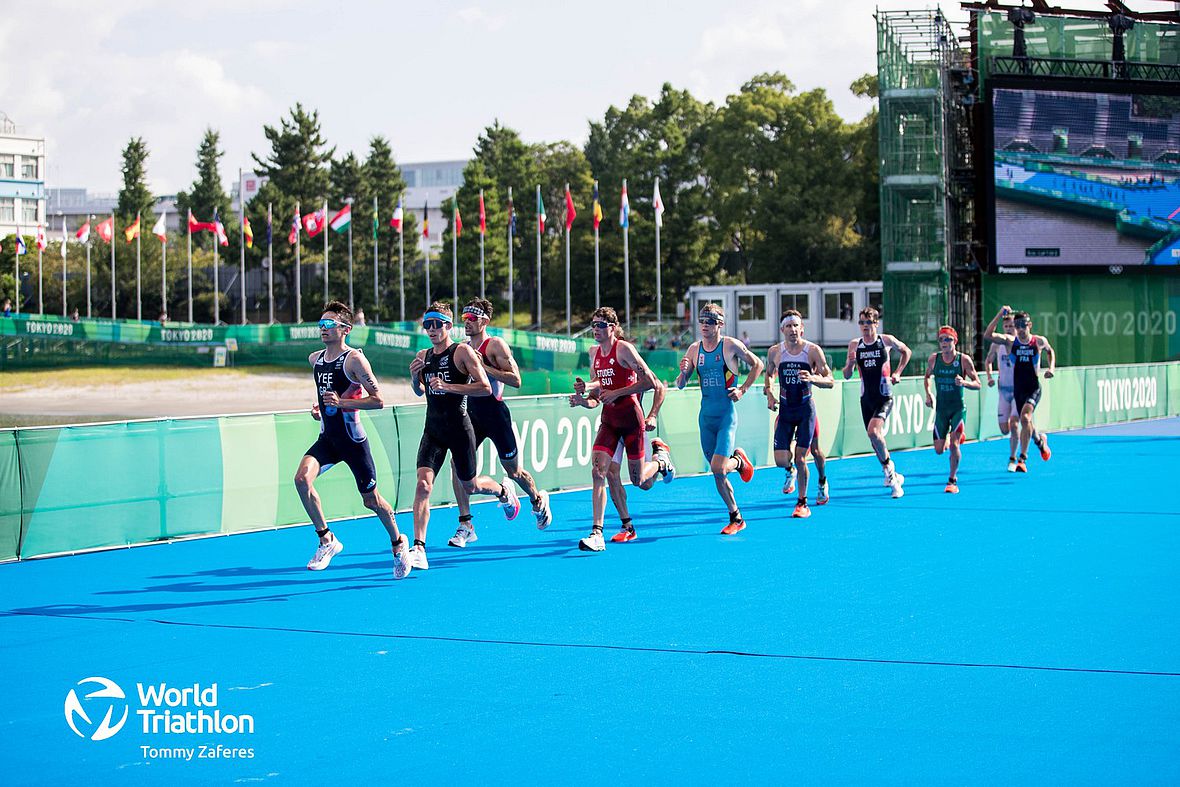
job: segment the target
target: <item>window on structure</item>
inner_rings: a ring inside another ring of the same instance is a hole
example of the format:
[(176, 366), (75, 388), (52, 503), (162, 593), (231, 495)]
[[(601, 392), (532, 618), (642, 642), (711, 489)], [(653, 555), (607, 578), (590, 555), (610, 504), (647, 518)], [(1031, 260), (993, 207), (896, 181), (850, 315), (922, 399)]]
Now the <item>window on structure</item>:
[(766, 319), (766, 295), (738, 295), (738, 303), (739, 319), (745, 321), (758, 321)]
[(37, 202), (33, 200), (22, 200), (22, 223), (27, 224), (35, 224), (38, 220)]
[(37, 180), (37, 162), (36, 158), (26, 157), (22, 157), (21, 174), (22, 179), (33, 180)]
[(876, 309), (879, 315), (884, 313), (882, 291), (878, 290), (870, 290), (867, 294), (867, 305)]
[(10, 154), (8, 155), (0, 155), (0, 177), (9, 178), (14, 178), (14, 156)]
[(853, 293), (849, 292), (835, 292), (833, 293), (825, 293), (825, 319), (839, 320), (850, 322), (854, 320)]
[(805, 320), (809, 318), (809, 294), (805, 293), (782, 293), (780, 296), (780, 314), (788, 310), (793, 309), (797, 310)]
[(10, 198), (0, 198), (0, 222), (4, 222), (11, 223), (15, 222), (15, 208), (14, 199)]

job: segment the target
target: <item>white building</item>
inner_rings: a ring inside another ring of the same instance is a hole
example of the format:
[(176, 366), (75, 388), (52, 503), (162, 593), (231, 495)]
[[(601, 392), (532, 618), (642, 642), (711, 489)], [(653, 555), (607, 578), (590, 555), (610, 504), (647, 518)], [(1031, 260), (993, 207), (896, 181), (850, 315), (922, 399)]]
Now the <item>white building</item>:
[(465, 160), (406, 163), (398, 165), (407, 186), (403, 207), (405, 211), (413, 213), (416, 219), (419, 233), (422, 225), (424, 208), (429, 207), (429, 241), (432, 255), (437, 256), (442, 244), (442, 234), (448, 225), (451, 217), (443, 215), (441, 207), (443, 201), (453, 196), (463, 183), (463, 171), (467, 163)]
[(14, 122), (4, 113), (0, 111), (0, 237), (6, 237), (20, 231), (26, 235), (34, 235), (38, 223), (44, 223), (46, 214), (44, 179), (46, 168), (44, 139), (22, 134)]

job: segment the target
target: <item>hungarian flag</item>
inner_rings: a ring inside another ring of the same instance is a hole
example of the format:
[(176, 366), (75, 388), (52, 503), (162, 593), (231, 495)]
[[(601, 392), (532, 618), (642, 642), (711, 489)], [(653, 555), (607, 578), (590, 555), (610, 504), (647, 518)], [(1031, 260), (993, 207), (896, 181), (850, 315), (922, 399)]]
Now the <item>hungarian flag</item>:
[(247, 248), (253, 248), (253, 232), (248, 217), (243, 216), (243, 231)]
[(486, 234), (486, 215), (483, 191), (482, 188), (479, 195), (478, 211), (479, 219), (479, 229), (481, 236)]
[(125, 228), (124, 232), (126, 240), (129, 243), (140, 236), (140, 219), (138, 215), (133, 224)]
[(377, 197), (374, 197), (372, 220), (372, 237), (375, 242), (378, 238), (379, 224), (378, 200)]
[(113, 240), (114, 226), (113, 216), (101, 222), (96, 228), (97, 231), (102, 240), (109, 243)]
[(653, 197), (653, 205), (656, 227), (662, 227), (662, 218), (665, 210), (660, 193), (658, 177), (655, 181)]
[(598, 182), (595, 180), (593, 192), (593, 206), (592, 210), (593, 216), (593, 226), (596, 231), (599, 228), (603, 215), (599, 199)]
[(398, 203), (393, 213), (389, 223), (391, 227), (393, 227), (397, 233), (402, 234), (403, 210), (401, 198), (399, 197)]
[(39, 251), (44, 251), (47, 246), (47, 241), (42, 224), (38, 224), (35, 239), (35, 244)]
[(348, 230), (351, 222), (351, 205), (346, 205), (341, 210), (334, 214), (329, 223), (329, 227), (334, 231), (338, 233), (342, 233)]
[(625, 182), (622, 189), (619, 223), (621, 228), (627, 228), (629, 225), (629, 202)]
[(538, 232), (543, 235), (545, 228), (545, 222), (547, 218), (542, 197), (539, 189), (538, 188), (537, 197), (537, 210)]
[(91, 229), (89, 219), (78, 229), (75, 236), (78, 241), (84, 244), (88, 242)]
[(565, 226), (567, 233), (571, 228), (577, 214), (568, 185), (567, 183), (565, 194), (565, 205), (566, 211), (565, 222)]
[(456, 238), (461, 237), (462, 225), (461, 215), (458, 206), (457, 194), (453, 202), (454, 215), (454, 229)]
[(288, 236), (288, 241), (289, 245), (294, 245), (298, 242), (298, 238), (300, 230), (300, 215), (297, 207), (296, 208)]
[(312, 213), (307, 214), (303, 216), (303, 227), (310, 237), (314, 237), (323, 231), (326, 225), (326, 212), (323, 208)]
[(428, 207), (428, 200), (424, 204), (422, 238), (429, 238)]

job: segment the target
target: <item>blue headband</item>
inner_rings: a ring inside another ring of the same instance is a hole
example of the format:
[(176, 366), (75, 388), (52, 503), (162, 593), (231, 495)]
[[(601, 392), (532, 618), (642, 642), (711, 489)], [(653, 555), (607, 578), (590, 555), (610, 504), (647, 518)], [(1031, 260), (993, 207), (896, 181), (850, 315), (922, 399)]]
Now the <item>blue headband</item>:
[(422, 320), (431, 319), (438, 319), (449, 324), (453, 324), (453, 319), (437, 311), (429, 311), (423, 316)]

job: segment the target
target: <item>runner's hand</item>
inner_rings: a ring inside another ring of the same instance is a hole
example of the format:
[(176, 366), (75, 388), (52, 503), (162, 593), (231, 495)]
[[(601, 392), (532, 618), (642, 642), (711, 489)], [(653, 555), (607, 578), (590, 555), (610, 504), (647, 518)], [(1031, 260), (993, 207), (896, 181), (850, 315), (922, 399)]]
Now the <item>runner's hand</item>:
[(441, 377), (436, 376), (431, 379), (429, 387), (432, 391), (439, 392), (445, 392), (444, 386), (445, 384)]
[(692, 365), (688, 357), (686, 356), (681, 359), (680, 363), (680, 367), (681, 375), (687, 375), (692, 369)]
[(411, 377), (417, 377), (426, 365), (424, 360), (419, 356), (416, 355), (410, 364), (409, 369)]
[(987, 383), (989, 387), (994, 387), (996, 383), (995, 382), (994, 378), (989, 378)]
[(1046, 379), (1050, 379), (1054, 377), (1054, 371), (1050, 370), (1046, 370), (1045, 375)]
[(655, 431), (657, 426), (657, 420), (656, 416), (648, 416), (645, 420), (645, 431)]
[(890, 375), (890, 380), (893, 385), (899, 384), (901, 378), (899, 374), (895, 372)]
[(955, 383), (956, 387), (962, 387), (964, 382), (964, 378), (960, 375), (956, 375), (955, 379)]
[(926, 399), (926, 406), (929, 408), (933, 408), (934, 404), (931, 395), (927, 394)]
[(321, 421), (320, 409), (318, 404), (312, 405), (310, 413), (312, 418), (317, 421)]
[(327, 391), (322, 396), (323, 404), (327, 406), (338, 406), (340, 402), (339, 396), (334, 391)]
[(744, 394), (743, 390), (739, 387), (727, 389), (728, 396), (731, 401), (736, 402), (740, 401)]
[(767, 401), (768, 410), (773, 411), (777, 411), (778, 404), (777, 399), (772, 397), (768, 396)]
[(586, 384), (584, 380), (579, 377), (575, 377), (574, 389), (577, 394), (584, 397), (586, 390)]
[(616, 390), (606, 390), (601, 392), (599, 399), (604, 404), (609, 404), (620, 398), (620, 393)]

